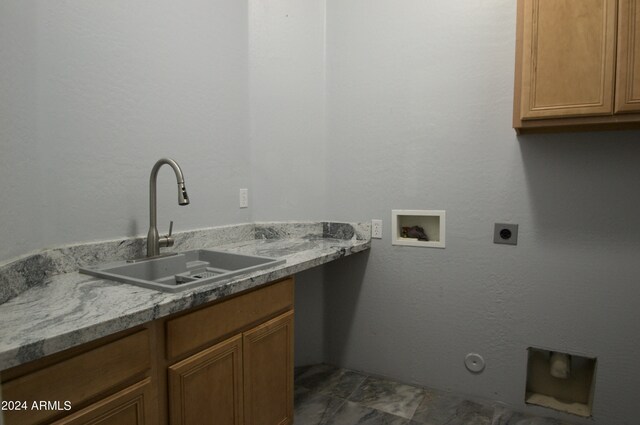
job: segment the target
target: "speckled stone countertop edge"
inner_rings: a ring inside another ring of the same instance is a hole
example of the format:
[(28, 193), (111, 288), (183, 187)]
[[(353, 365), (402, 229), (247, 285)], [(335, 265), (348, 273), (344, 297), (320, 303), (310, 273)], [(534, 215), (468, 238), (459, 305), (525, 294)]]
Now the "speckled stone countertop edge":
[[(342, 239), (324, 229), (322, 235), (291, 232), (286, 223), (257, 224), (256, 226), (270, 234), (259, 239), (235, 241), (215, 248), (237, 252), (282, 257), (288, 259), (284, 265), (238, 277), (222, 284), (207, 285), (180, 293), (171, 294), (94, 278), (73, 271), (53, 278), (47, 285), (32, 289), (26, 293), (0, 306), (0, 322), (4, 323), (0, 336), (0, 370), (26, 363), (148, 322), (284, 278), (319, 265), (369, 249), (371, 245), (371, 238)], [(366, 225), (359, 229), (360, 235), (366, 232)], [(193, 244), (185, 243), (183, 248)]]

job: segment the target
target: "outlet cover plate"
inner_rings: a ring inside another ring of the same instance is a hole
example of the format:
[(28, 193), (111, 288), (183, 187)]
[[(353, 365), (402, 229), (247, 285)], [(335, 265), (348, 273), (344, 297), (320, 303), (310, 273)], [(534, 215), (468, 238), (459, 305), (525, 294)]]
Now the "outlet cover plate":
[(248, 208), (248, 190), (249, 189), (243, 188), (239, 190), (239, 207), (242, 208)]
[(382, 220), (378, 219), (372, 219), (371, 224), (372, 225), (371, 230), (372, 234), (371, 237), (377, 239), (381, 239), (382, 237), (382, 229), (383, 223), (382, 225)]
[(495, 223), (494, 228), (494, 238), (493, 242), (497, 244), (517, 245), (518, 237), (518, 224), (499, 223)]

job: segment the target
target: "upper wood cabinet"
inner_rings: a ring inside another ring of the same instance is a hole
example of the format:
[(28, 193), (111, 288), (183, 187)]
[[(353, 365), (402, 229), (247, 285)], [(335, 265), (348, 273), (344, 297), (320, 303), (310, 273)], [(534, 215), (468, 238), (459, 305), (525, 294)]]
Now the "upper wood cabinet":
[(619, 0), (619, 7), (618, 34), (618, 57), (616, 95), (616, 100), (615, 109), (616, 113), (636, 112), (640, 112), (640, 0)]
[(518, 0), (518, 9), (514, 115), (514, 127), (518, 133), (612, 129), (640, 128), (640, 34), (635, 31), (640, 25), (640, 0)]
[(521, 118), (528, 119), (611, 114), (613, 110), (613, 83), (615, 50), (616, 0), (525, 0), (523, 36), (523, 50), (528, 53), (523, 56)]

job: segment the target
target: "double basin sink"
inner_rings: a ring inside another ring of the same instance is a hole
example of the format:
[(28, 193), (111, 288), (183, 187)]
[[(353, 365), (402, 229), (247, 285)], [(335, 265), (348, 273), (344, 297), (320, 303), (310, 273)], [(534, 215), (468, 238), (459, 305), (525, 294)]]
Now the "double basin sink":
[(225, 281), (237, 276), (284, 264), (286, 260), (266, 257), (237, 254), (223, 251), (209, 250), (195, 250), (132, 262), (125, 261), (82, 268), (79, 272), (105, 279), (127, 283), (166, 292), (177, 292), (192, 289), (198, 286)]

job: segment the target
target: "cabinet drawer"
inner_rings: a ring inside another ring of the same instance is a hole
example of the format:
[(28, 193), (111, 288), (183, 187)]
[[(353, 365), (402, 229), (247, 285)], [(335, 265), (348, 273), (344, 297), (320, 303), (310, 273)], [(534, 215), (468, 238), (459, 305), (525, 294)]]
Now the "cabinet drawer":
[(167, 359), (174, 359), (191, 351), (242, 330), (250, 325), (293, 307), (294, 297), (294, 284), (293, 277), (243, 295), (209, 306), (183, 316), (167, 321)]
[(150, 379), (146, 379), (96, 403), (78, 412), (52, 424), (53, 425), (151, 425), (155, 423), (155, 414), (151, 400), (152, 396), (152, 385)]
[[(65, 402), (70, 402), (72, 410), (77, 410), (76, 406), (102, 394), (133, 377), (147, 371), (150, 367), (150, 343), (148, 330), (144, 329), (136, 333), (30, 373), (2, 383), (3, 400), (25, 401), (30, 408), (34, 402), (59, 402), (63, 407)], [(7, 425), (18, 424), (23, 425), (41, 423), (62, 413), (58, 410), (28, 410), (24, 411), (4, 411)]]

